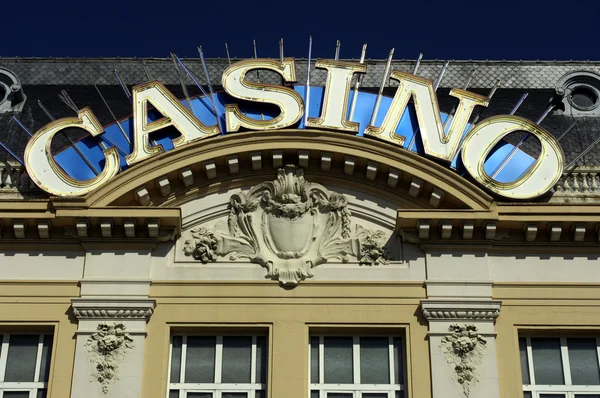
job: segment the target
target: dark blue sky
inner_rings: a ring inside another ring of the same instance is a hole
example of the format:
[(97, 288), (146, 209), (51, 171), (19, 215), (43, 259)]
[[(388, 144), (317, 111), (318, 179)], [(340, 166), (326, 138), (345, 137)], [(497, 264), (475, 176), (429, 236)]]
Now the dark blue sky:
[(47, 1), (4, 0), (12, 4), (3, 4), (0, 46), (0, 56), (137, 57), (167, 57), (171, 51), (181, 56), (197, 57), (196, 46), (202, 44), (206, 57), (225, 57), (224, 43), (228, 42), (232, 57), (248, 57), (253, 55), (252, 38), (257, 40), (259, 57), (278, 56), (278, 39), (284, 37), (286, 56), (307, 57), (308, 36), (313, 35), (313, 56), (333, 58), (337, 38), (342, 41), (341, 58), (359, 58), (363, 42), (368, 44), (367, 58), (386, 58), (390, 48), (395, 47), (395, 59), (415, 59), (420, 51), (426, 59), (487, 59), (600, 60), (600, 0), (547, 1), (531, 0), (494, 0), (464, 1), (456, 0), (364, 1), (360, 2), (316, 0), (296, 1), (249, 1), (231, 0), (161, 1), (133, 2), (108, 0), (84, 1), (61, 0)]

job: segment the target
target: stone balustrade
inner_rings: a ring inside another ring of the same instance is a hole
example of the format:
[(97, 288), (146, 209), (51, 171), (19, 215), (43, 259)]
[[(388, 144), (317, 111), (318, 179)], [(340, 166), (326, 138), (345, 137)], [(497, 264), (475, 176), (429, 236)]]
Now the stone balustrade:
[(579, 196), (600, 195), (600, 167), (579, 167), (563, 174), (561, 178), (554, 188), (554, 196)]

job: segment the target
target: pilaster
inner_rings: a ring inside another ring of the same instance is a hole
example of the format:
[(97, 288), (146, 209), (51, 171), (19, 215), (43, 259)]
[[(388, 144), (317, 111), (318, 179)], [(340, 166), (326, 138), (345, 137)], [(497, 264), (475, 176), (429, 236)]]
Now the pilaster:
[(501, 301), (491, 300), (491, 282), (439, 281), (426, 282), (429, 298), (421, 301), (422, 312), (429, 324), (430, 355), (433, 398), (457, 398), (474, 397), (499, 398), (499, 390), (496, 346), (495, 319), (499, 316)]

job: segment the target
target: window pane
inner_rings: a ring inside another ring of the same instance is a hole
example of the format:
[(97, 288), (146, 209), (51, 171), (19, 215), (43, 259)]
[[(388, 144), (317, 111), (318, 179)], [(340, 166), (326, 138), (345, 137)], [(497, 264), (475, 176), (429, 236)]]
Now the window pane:
[(267, 363), (267, 344), (265, 336), (258, 336), (256, 339), (257, 343), (256, 344), (256, 373), (255, 377), (256, 383), (266, 383)]
[(266, 398), (266, 391), (262, 390), (260, 390), (255, 392), (255, 398)]
[(394, 360), (395, 380), (396, 384), (404, 384), (404, 362), (403, 357), (402, 338), (393, 338), (394, 350)]
[(9, 341), (8, 356), (5, 377), (5, 382), (34, 382), (34, 376), (39, 339), (39, 335), (11, 335)]
[(40, 366), (40, 370), (39, 381), (44, 382), (48, 382), (50, 369), (51, 358), (53, 339), (53, 335), (45, 335), (44, 338), (43, 343), (42, 356)]
[(247, 398), (247, 393), (237, 392), (223, 392), (222, 394), (222, 398)]
[(312, 390), (311, 393), (311, 398), (319, 398), (319, 391), (315, 390)]
[(212, 398), (212, 393), (208, 392), (197, 392), (193, 393), (187, 393), (187, 398)]
[(362, 398), (388, 398), (388, 394), (386, 393), (363, 393), (362, 396)]
[(529, 391), (527, 391), (523, 393), (523, 397), (526, 398), (532, 398), (532, 393)]
[(47, 397), (47, 393), (45, 389), (42, 389), (38, 390), (37, 394), (37, 398), (45, 398)]
[(169, 398), (179, 398), (179, 390), (170, 390), (169, 393)]
[(600, 398), (600, 394), (577, 394), (576, 393), (575, 398)]
[(173, 336), (172, 341), (172, 348), (170, 382), (173, 383), (180, 383), (181, 366), (182, 340), (182, 336)]
[(352, 393), (328, 393), (327, 396), (327, 398), (352, 398)]
[(187, 341), (186, 360), (185, 383), (214, 383), (215, 354), (216, 337), (212, 336), (188, 336)]
[(396, 391), (395, 394), (395, 398), (404, 398), (404, 392), (402, 391)]
[(531, 338), (533, 357), (533, 361), (536, 384), (553, 385), (562, 385), (564, 382), (560, 349), (560, 340), (557, 338)]
[(540, 394), (539, 397), (542, 398), (565, 398), (565, 394)]
[(3, 395), (3, 398), (29, 398), (29, 392), (21, 392), (9, 391), (5, 391)]
[(311, 337), (310, 344), (311, 366), (310, 383), (319, 383), (319, 337)]
[(530, 384), (529, 368), (528, 364), (527, 347), (526, 338), (519, 338), (520, 361), (521, 366), (522, 380), (523, 384)]
[(600, 371), (598, 363), (596, 340), (595, 338), (578, 338), (576, 339), (567, 339), (569, 359), (572, 380), (572, 384), (577, 385), (600, 385)]
[[(353, 360), (352, 345), (353, 341), (352, 337), (324, 337), (324, 383), (349, 384), (353, 384)], [(329, 393), (327, 397), (333, 397)], [(344, 395), (339, 396), (343, 397)]]
[(385, 337), (362, 337), (360, 340), (360, 379), (362, 384), (390, 384), (389, 349), (389, 338)]
[[(222, 379), (222, 383), (249, 383), (251, 370), (251, 355), (252, 337), (225, 336), (223, 339), (223, 350)], [(222, 398), (226, 398), (225, 392)]]

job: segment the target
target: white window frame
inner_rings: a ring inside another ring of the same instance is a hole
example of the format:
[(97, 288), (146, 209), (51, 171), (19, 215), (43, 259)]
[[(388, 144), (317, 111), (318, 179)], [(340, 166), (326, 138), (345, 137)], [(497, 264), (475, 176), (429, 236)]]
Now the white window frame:
[[(267, 383), (256, 383), (257, 337), (267, 337), (265, 334), (249, 333), (204, 334), (190, 333), (178, 333), (172, 335), (170, 340), (169, 355), (168, 380), (167, 398), (172, 390), (179, 390), (178, 398), (186, 398), (188, 393), (212, 393), (212, 398), (222, 398), (223, 392), (242, 393), (247, 393), (247, 398), (255, 398), (257, 391), (265, 390), (265, 398), (267, 395)], [(185, 383), (185, 374), (187, 343), (187, 337), (198, 337), (196, 336), (211, 337), (216, 337), (215, 358), (215, 368), (214, 383)], [(221, 383), (223, 343), (223, 337), (252, 337), (251, 356), (251, 379), (250, 383)], [(171, 383), (171, 375), (173, 340), (174, 337), (182, 337), (182, 345), (180, 371), (180, 383)], [(268, 359), (268, 338), (266, 340), (267, 357)], [(267, 379), (269, 375), (267, 370)]]
[[(0, 333), (2, 347), (0, 351), (0, 398), (4, 398), (4, 392), (29, 392), (29, 398), (37, 398), (38, 390), (47, 390), (49, 383), (40, 381), (41, 362), (42, 358), (44, 338), (46, 336), (53, 336), (50, 334), (26, 333)], [(10, 345), (10, 335), (16, 335), (20, 336), (25, 335), (34, 335), (39, 336), (36, 358), (36, 363), (34, 373), (34, 382), (4, 382), (8, 356), (8, 352)]]
[[(327, 398), (327, 394), (332, 393), (336, 393), (351, 394), (351, 398), (362, 398), (363, 394), (380, 393), (387, 393), (387, 398), (396, 398), (396, 392), (401, 392), (400, 396), (405, 398), (406, 392), (404, 384), (396, 384), (395, 375), (394, 346), (394, 338), (399, 339), (402, 349), (402, 357), (400, 358), (404, 371), (406, 368), (406, 357), (405, 340), (401, 335), (379, 334), (375, 334), (345, 335), (341, 333), (310, 334), (308, 348), (309, 362), (309, 398), (312, 397), (312, 391), (319, 391), (319, 398)], [(324, 383), (324, 337), (352, 337), (353, 341), (353, 384), (338, 384)], [(390, 376), (390, 384), (360, 384), (360, 337), (388, 337), (388, 356)], [(312, 358), (311, 357), (311, 339), (318, 336), (319, 342), (319, 347), (318, 351), (319, 355), (319, 383), (312, 383), (310, 379)]]
[[(526, 339), (526, 347), (530, 384), (523, 384), (523, 392), (531, 392), (531, 398), (540, 398), (540, 394), (563, 394), (565, 398), (575, 398), (575, 396), (600, 394), (600, 385), (572, 385), (569, 356), (568, 351), (567, 338), (577, 339), (577, 336), (560, 337), (552, 336), (535, 336), (534, 338), (538, 337), (543, 338), (553, 338), (560, 339), (562, 370), (563, 368), (564, 385), (536, 385), (533, 362), (533, 352), (531, 344), (531, 337), (519, 336)], [(600, 337), (596, 337), (596, 352), (600, 370)]]

